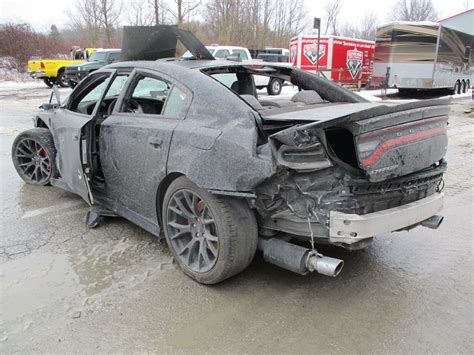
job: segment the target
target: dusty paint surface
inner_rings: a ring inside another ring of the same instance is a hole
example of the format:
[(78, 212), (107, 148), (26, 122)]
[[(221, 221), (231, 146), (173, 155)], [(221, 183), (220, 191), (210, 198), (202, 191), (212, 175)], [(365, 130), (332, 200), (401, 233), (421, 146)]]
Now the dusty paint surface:
[(197, 352), (299, 353), (304, 352), (418, 353), (423, 352), (474, 353), (471, 336), (474, 316), (472, 271), (473, 199), (472, 163), (474, 135), (474, 115), (462, 113), (472, 102), (453, 102), (448, 131), (450, 146), (447, 157), (445, 221), (439, 230), (419, 229), (380, 237), (365, 251), (351, 252), (329, 247), (319, 249), (325, 254), (343, 259), (347, 262), (343, 272), (336, 280), (319, 275), (299, 276), (265, 263), (259, 253), (249, 268), (241, 274), (219, 285), (208, 287), (193, 282), (177, 269), (164, 242), (159, 242), (150, 234), (122, 219), (109, 219), (98, 229), (88, 230), (83, 223), (87, 205), (78, 197), (55, 188), (26, 186), (17, 175), (10, 160), (10, 146), (16, 134), (31, 126), (31, 116), (50, 93), (41, 84), (0, 87), (0, 175), (1, 189), (0, 286), (0, 352), (104, 352), (108, 351)]

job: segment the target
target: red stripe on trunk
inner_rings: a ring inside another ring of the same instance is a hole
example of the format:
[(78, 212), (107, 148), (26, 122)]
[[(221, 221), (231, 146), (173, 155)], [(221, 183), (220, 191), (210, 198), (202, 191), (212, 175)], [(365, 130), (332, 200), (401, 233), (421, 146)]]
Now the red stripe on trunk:
[(416, 140), (440, 134), (445, 132), (445, 127), (440, 127), (434, 129), (402, 137), (389, 140), (383, 144), (368, 158), (363, 160), (363, 165), (366, 166), (370, 165), (377, 161), (384, 152), (388, 149), (394, 146), (400, 145)]

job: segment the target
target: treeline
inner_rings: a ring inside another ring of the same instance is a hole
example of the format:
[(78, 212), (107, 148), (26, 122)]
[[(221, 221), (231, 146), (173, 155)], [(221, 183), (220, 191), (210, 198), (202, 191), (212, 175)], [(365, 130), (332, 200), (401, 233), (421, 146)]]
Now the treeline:
[[(48, 33), (38, 33), (29, 24), (15, 24), (11, 23), (0, 25), (0, 57), (10, 57), (20, 71), (26, 69), (26, 61), (31, 57), (56, 57), (68, 54), (72, 46), (86, 47), (121, 48), (123, 25), (140, 25), (175, 24), (191, 31), (205, 44), (217, 43), (223, 45), (239, 45), (251, 48), (274, 47), (288, 47), (289, 39), (305, 30), (311, 30), (312, 19), (308, 15), (304, 0), (129, 0), (75, 0), (73, 7), (67, 11), (68, 25), (59, 30), (54, 23)], [(367, 39), (375, 39), (375, 30), (378, 18), (370, 11), (354, 24), (341, 23), (340, 19), (345, 0), (328, 0), (324, 9), (323, 17), (322, 33)], [(393, 19), (420, 20), (436, 18), (436, 14), (431, 0), (392, 0), (393, 7), (391, 12)]]
[(135, 0), (126, 4), (120, 0), (76, 0), (73, 6), (66, 14), (69, 19), (69, 26), (59, 29), (53, 24), (49, 33), (38, 33), (29, 24), (15, 24), (11, 23), (0, 25), (0, 57), (11, 57), (20, 71), (26, 69), (25, 64), (30, 57), (56, 57), (69, 53), (72, 46), (87, 47), (120, 48), (122, 39), (122, 25), (131, 25), (176, 24), (192, 31), (205, 44), (239, 45), (253, 48), (269, 46), (288, 47), (289, 39), (303, 30), (310, 22), (306, 15), (305, 0), (205, 0)]

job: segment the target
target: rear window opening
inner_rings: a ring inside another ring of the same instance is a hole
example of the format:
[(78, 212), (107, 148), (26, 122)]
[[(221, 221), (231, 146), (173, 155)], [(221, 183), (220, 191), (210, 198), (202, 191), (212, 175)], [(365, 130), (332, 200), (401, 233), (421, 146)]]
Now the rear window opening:
[(358, 168), (358, 163), (355, 149), (354, 138), (352, 134), (349, 130), (342, 128), (330, 128), (325, 131), (327, 140), (329, 146), (339, 159), (344, 162), (354, 167)]

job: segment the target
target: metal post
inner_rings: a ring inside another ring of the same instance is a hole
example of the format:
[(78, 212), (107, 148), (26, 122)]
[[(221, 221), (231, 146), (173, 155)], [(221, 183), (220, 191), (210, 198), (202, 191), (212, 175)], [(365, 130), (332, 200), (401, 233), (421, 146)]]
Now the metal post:
[(318, 30), (318, 34), (317, 51), (317, 55), (316, 70), (316, 74), (319, 74), (319, 66), (320, 42), (320, 29), (321, 19), (316, 17), (315, 16), (313, 24), (313, 28)]
[(317, 52), (317, 56), (316, 71), (318, 75), (319, 73), (319, 62), (320, 56), (319, 58), (320, 50), (320, 26), (318, 26), (318, 35)]

